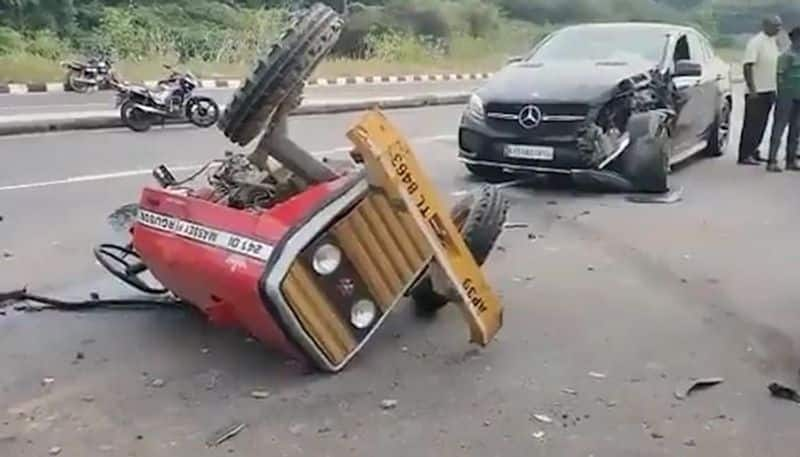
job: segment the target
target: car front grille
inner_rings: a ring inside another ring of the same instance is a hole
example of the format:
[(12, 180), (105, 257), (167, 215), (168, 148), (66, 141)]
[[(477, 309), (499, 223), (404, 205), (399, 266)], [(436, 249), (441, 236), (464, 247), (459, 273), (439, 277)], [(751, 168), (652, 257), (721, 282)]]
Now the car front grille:
[(583, 104), (548, 104), (526, 103), (497, 103), (491, 102), (486, 104), (486, 110), (487, 114), (499, 114), (518, 115), (524, 106), (532, 105), (537, 106), (545, 116), (587, 116), (589, 109), (589, 105)]
[[(407, 211), (398, 211), (383, 194), (371, 190), (366, 197), (305, 249), (292, 264), (282, 284), (282, 291), (289, 306), (305, 330), (330, 361), (335, 364), (342, 363), (369, 334), (371, 330), (404, 294), (432, 258), (432, 249)], [(314, 253), (318, 247), (328, 242), (339, 247), (343, 254), (342, 263), (335, 273), (327, 276), (318, 275), (311, 266)], [(350, 324), (350, 307), (361, 299), (369, 299), (377, 305), (379, 315), (368, 329), (357, 329)]]

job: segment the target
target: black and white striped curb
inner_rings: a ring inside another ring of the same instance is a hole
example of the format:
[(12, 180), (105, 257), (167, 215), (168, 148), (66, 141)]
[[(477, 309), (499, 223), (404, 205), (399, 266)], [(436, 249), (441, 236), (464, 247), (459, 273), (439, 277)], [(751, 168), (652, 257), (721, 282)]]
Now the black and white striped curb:
[[(451, 74), (433, 74), (386, 76), (352, 76), (332, 78), (319, 78), (308, 81), (307, 86), (317, 87), (326, 86), (339, 86), (377, 84), (391, 84), (425, 82), (466, 81), (488, 79), (493, 73), (453, 73)], [(65, 83), (9, 83), (0, 85), (0, 94), (8, 94), (12, 95), (34, 93), (57, 93), (70, 91)], [(242, 84), (242, 80), (236, 79), (201, 79), (200, 84), (201, 88), (237, 88)], [(158, 82), (153, 79), (134, 83), (149, 86), (156, 86)]]

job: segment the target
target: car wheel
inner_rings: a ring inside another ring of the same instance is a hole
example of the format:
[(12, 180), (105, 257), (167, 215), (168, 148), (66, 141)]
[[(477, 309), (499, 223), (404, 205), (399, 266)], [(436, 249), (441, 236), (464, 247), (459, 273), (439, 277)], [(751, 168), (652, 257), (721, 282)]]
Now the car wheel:
[(628, 148), (612, 166), (612, 170), (617, 172), (630, 182), (634, 191), (641, 192), (663, 193), (668, 191), (669, 158), (672, 152), (672, 144), (664, 115), (656, 112), (634, 114), (628, 122), (628, 131), (631, 137), (631, 142)]
[(721, 110), (719, 111), (711, 128), (709, 134), (708, 145), (704, 155), (711, 157), (718, 157), (723, 156), (727, 148), (730, 137), (730, 121), (732, 108), (730, 99), (726, 99)]
[[(478, 264), (482, 265), (486, 261), (502, 231), (508, 210), (508, 203), (501, 190), (494, 186), (484, 185), (475, 192), (467, 196), (457, 203), (451, 211), (451, 218), (461, 232), (470, 251)], [(415, 302), (417, 313), (424, 316), (430, 316), (434, 314), (449, 302), (449, 298), (437, 293), (434, 289), (432, 281), (429, 275), (425, 275), (416, 286), (412, 289), (411, 294)]]
[(500, 168), (488, 166), (466, 164), (465, 166), (470, 173), (475, 176), (490, 182), (500, 182), (507, 181), (512, 179), (511, 175), (505, 172)]

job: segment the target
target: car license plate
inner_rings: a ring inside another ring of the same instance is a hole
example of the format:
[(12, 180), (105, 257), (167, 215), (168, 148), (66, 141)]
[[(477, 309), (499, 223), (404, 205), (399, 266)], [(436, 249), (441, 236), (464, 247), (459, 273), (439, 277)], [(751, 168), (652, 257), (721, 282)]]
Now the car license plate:
[(542, 160), (552, 161), (554, 158), (554, 148), (547, 146), (516, 145), (511, 144), (506, 145), (504, 150), (506, 157), (519, 159)]

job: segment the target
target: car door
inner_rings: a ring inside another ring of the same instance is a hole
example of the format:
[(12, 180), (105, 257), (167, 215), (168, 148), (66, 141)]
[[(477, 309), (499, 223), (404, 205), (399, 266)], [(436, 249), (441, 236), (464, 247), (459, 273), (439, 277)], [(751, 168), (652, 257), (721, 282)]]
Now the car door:
[(675, 75), (673, 79), (676, 87), (680, 94), (680, 104), (673, 134), (673, 154), (680, 156), (688, 156), (698, 151), (704, 147), (703, 143), (707, 137), (708, 127), (712, 122), (715, 114), (713, 97), (715, 80), (716, 75), (712, 75), (708, 68), (707, 58), (700, 43), (699, 37), (693, 33), (688, 33), (680, 36), (676, 42), (672, 61), (674, 72), (679, 61), (690, 61), (702, 65), (703, 69), (701, 76), (687, 76)]
[(719, 81), (724, 75), (720, 74), (720, 69), (716, 67), (714, 59), (707, 41), (698, 33), (693, 31), (688, 34), (688, 39), (691, 59), (702, 65), (702, 74), (697, 82), (697, 88), (696, 95), (700, 97), (698, 107), (698, 121), (697, 126), (698, 142), (703, 142), (709, 139), (710, 130), (713, 126), (720, 107)]

